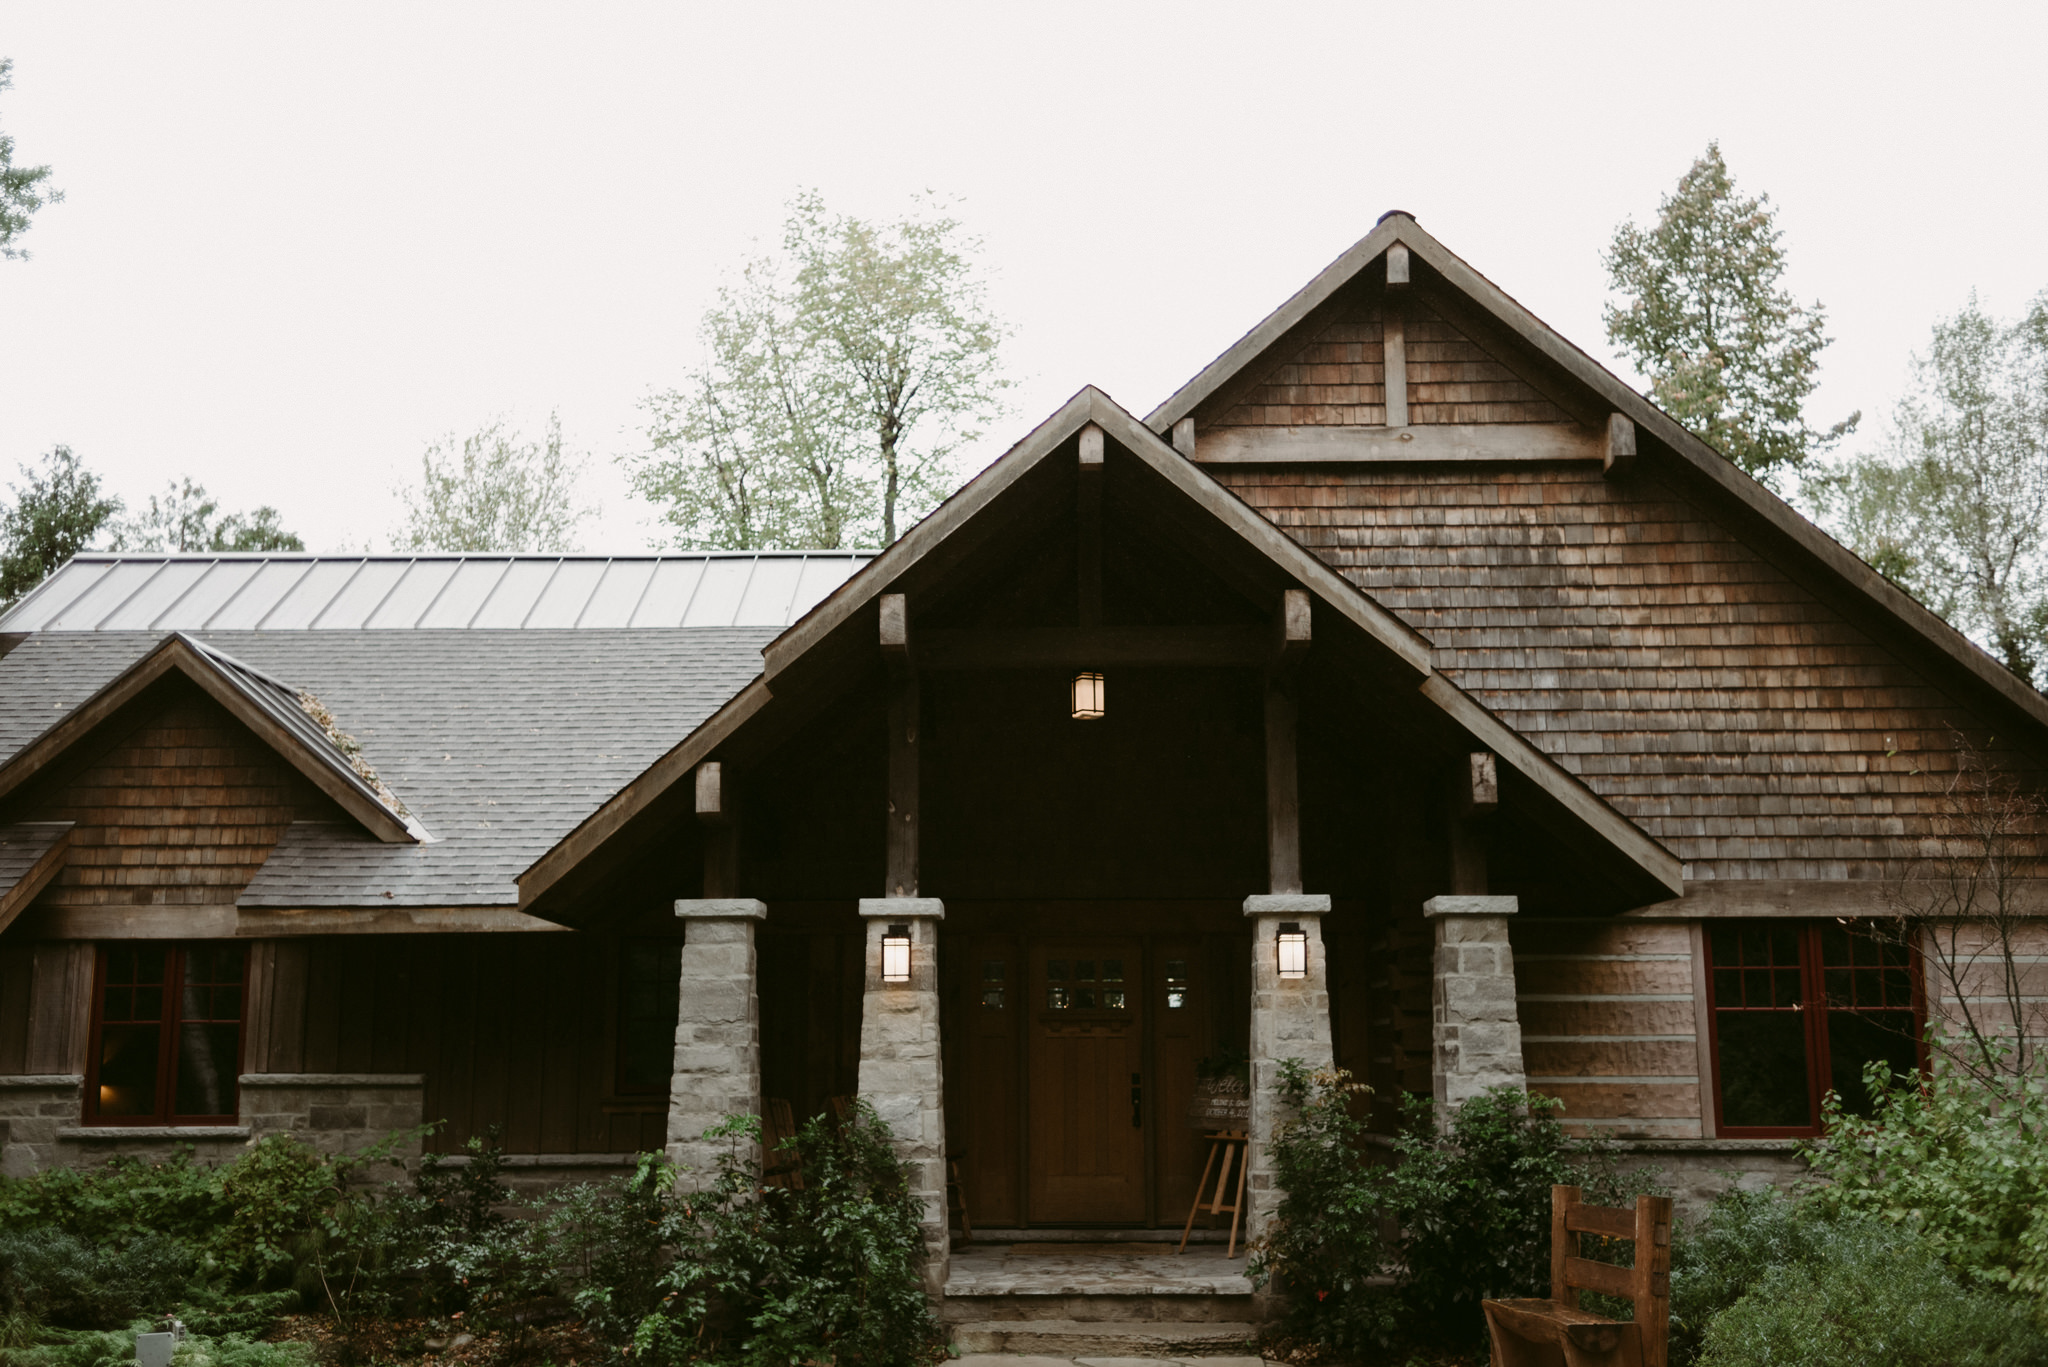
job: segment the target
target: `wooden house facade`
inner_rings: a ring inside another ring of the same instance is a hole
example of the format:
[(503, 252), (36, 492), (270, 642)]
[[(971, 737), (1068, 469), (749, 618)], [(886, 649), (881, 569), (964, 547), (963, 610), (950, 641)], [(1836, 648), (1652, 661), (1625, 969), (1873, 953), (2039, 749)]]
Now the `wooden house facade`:
[(1568, 1126), (1615, 1140), (1701, 1190), (1714, 1172), (1785, 1172), (1822, 1099), (1874, 1057), (1911, 1065), (1913, 1032), (1943, 1005), (1926, 963), (1868, 928), (1948, 838), (1959, 740), (2032, 792), (2048, 755), (2048, 702), (1542, 324), (1403, 214), (1393, 215), (1148, 417), (1084, 389), (894, 546), (873, 556), (80, 558), (0, 622), (0, 1172), (183, 1141), (224, 1150), (277, 1127), (340, 1144), (427, 1119), (438, 1149), (491, 1129), (537, 1175), (622, 1164), (652, 1146), (704, 1163), (696, 1135), (721, 1114), (785, 1100), (799, 1117), (855, 1092), (875, 1101), (916, 1170), (942, 1254), (948, 1158), (978, 1225), (1141, 1227), (1179, 1224), (1204, 1157), (1186, 1116), (1201, 1061), (1250, 1060), (1255, 1214), (1275, 1199), (1260, 1144), (1281, 1059), (1337, 1064), (1372, 1086), (1380, 1126), (1404, 1092), (1454, 1101), (1496, 1084), (1557, 1096)]

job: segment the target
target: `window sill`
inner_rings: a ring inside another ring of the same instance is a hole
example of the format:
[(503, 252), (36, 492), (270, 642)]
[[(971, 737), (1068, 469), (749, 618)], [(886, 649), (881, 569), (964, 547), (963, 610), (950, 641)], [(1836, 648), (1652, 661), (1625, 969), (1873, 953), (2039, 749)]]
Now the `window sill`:
[(84, 1079), (82, 1075), (56, 1074), (23, 1074), (19, 1075), (0, 1075), (0, 1090), (56, 1090), (82, 1087)]
[(97, 1142), (191, 1140), (248, 1140), (252, 1133), (250, 1127), (209, 1125), (175, 1126), (150, 1125), (146, 1126), (87, 1126), (59, 1127), (55, 1137), (61, 1142)]
[(425, 1074), (285, 1073), (253, 1073), (239, 1075), (238, 1082), (242, 1088), (263, 1087), (345, 1088), (350, 1087), (375, 1088), (405, 1088), (424, 1087)]

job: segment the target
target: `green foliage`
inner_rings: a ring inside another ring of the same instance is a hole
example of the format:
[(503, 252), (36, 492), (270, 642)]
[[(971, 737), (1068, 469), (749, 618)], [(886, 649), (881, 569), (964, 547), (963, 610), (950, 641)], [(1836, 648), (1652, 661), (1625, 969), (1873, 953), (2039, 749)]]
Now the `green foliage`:
[(1820, 1210), (1862, 1216), (1914, 1233), (1969, 1281), (2020, 1291), (2048, 1316), (2048, 1080), (2040, 1067), (2002, 1081), (1939, 1062), (1927, 1078), (1893, 1079), (1878, 1064), (1865, 1072), (1875, 1106), (1866, 1118), (1845, 1113), (1833, 1095), (1827, 1100), (1824, 1136), (1807, 1148), (1808, 1162), (1829, 1183), (1809, 1198)]
[(661, 1239), (675, 1254), (659, 1312), (645, 1317), (634, 1336), (633, 1355), (664, 1367), (700, 1361), (774, 1367), (793, 1362), (830, 1361), (846, 1367), (891, 1367), (937, 1360), (942, 1339), (920, 1284), (920, 1207), (910, 1193), (886, 1129), (864, 1101), (844, 1125), (814, 1117), (781, 1147), (801, 1160), (803, 1188), (763, 1187), (757, 1164), (740, 1154), (760, 1138), (758, 1118), (737, 1116), (706, 1134), (734, 1141), (707, 1189), (668, 1206)]
[(219, 503), (202, 487), (188, 478), (170, 483), (162, 497), (151, 495), (145, 508), (117, 526), (113, 549), (124, 551), (165, 552), (206, 552), (304, 551), (303, 540), (282, 528), (278, 510), (265, 505), (249, 513), (219, 514)]
[[(1645, 1175), (1620, 1173), (1599, 1146), (1569, 1138), (1555, 1117), (1559, 1102), (1500, 1087), (1462, 1103), (1441, 1133), (1430, 1100), (1407, 1097), (1389, 1167), (1366, 1163), (1363, 1125), (1352, 1114), (1352, 1101), (1363, 1091), (1340, 1070), (1312, 1072), (1290, 1059), (1281, 1068), (1282, 1096), (1297, 1116), (1276, 1129), (1271, 1152), (1284, 1197), (1275, 1227), (1255, 1248), (1247, 1270), (1260, 1284), (1276, 1280), (1290, 1293), (1288, 1331), (1342, 1353), (1362, 1353), (1429, 1325), (1431, 1336), (1463, 1345), (1484, 1335), (1480, 1299), (1549, 1294), (1551, 1186), (1577, 1184), (1595, 1204), (1629, 1204)], [(1391, 1295), (1372, 1283), (1391, 1274)]]
[(61, 1229), (45, 1226), (0, 1229), (0, 1309), (25, 1313), (43, 1322), (93, 1329), (117, 1328), (142, 1315), (165, 1312), (183, 1300), (199, 1260), (193, 1247), (179, 1238), (146, 1231), (121, 1240), (93, 1241)]
[(1935, 323), (1926, 353), (1913, 357), (1912, 382), (1879, 446), (1812, 482), (1814, 500), (1833, 531), (1876, 568), (1995, 653), (2022, 678), (2037, 680), (2048, 645), (2048, 551), (2040, 531), (2048, 522), (2048, 290), (2020, 317), (2002, 320), (1983, 311), (1974, 295), (1961, 310)]
[(986, 305), (986, 283), (976, 264), (981, 244), (934, 203), (888, 225), (830, 213), (814, 191), (792, 202), (781, 253), (750, 261), (702, 320), (706, 361), (684, 385), (647, 398), (649, 451), (629, 461), (635, 491), (659, 506), (680, 545), (724, 549), (884, 544), (951, 492), (958, 478), (957, 455), (1002, 408), (998, 352), (1005, 330)]
[[(15, 165), (15, 141), (12, 135), (0, 132), (0, 259), (25, 259), (29, 253), (15, 245), (17, 238), (27, 230), (34, 214), (45, 205), (63, 201), (63, 192), (47, 184), (52, 169), (46, 165), (35, 166)], [(12, 87), (12, 59), (0, 58), (0, 93)], [(0, 586), (0, 599), (7, 596), (4, 586)]]
[(508, 1311), (554, 1292), (555, 1266), (543, 1221), (504, 1213), (517, 1202), (502, 1180), (503, 1154), (494, 1134), (467, 1140), (460, 1165), (435, 1154), (424, 1155), (410, 1192), (395, 1193), (387, 1199), (384, 1226), (391, 1240), (390, 1267), (397, 1276), (414, 1280), (419, 1292), (419, 1308), (437, 1314), (463, 1313), (471, 1328), (510, 1327)]
[(40, 468), (20, 467), (24, 482), (11, 486), (16, 501), (0, 515), (0, 608), (20, 598), (71, 557), (87, 549), (122, 511), (120, 499), (104, 495), (98, 475), (87, 469), (68, 446), (57, 445), (44, 457)]
[(1805, 1254), (1767, 1265), (1732, 1305), (1711, 1319), (1704, 1332), (1698, 1367), (1833, 1367), (1847, 1363), (1881, 1363), (1888, 1367), (2007, 1367), (2048, 1362), (2048, 1338), (2031, 1319), (2024, 1303), (1998, 1291), (1964, 1286), (1933, 1250), (1904, 1231), (1861, 1220), (1807, 1222)]
[[(145, 1320), (118, 1331), (44, 1331), (28, 1343), (0, 1346), (0, 1367), (132, 1367), (136, 1359), (135, 1334), (152, 1331), (156, 1326)], [(244, 1334), (212, 1335), (194, 1332), (178, 1345), (172, 1359), (172, 1367), (314, 1367), (314, 1354), (308, 1345), (295, 1342), (269, 1343)]]
[(405, 521), (393, 538), (395, 548), (402, 551), (480, 552), (569, 551), (575, 548), (577, 528), (591, 510), (577, 496), (587, 461), (565, 448), (559, 417), (551, 413), (540, 440), (525, 439), (501, 418), (492, 420), (473, 434), (459, 438), (453, 433), (429, 445), (422, 457), (421, 483), (398, 490), (405, 507)]
[(1770, 482), (1854, 429), (1857, 414), (1824, 433), (1808, 428), (1802, 407), (1817, 383), (1819, 352), (1828, 344), (1821, 305), (1802, 306), (1779, 284), (1786, 260), (1769, 197), (1739, 197), (1717, 144), (1712, 142), (1671, 193), (1660, 200), (1658, 222), (1646, 231), (1630, 220), (1618, 229), (1604, 258), (1611, 287), (1622, 298), (1603, 309), (1608, 336), (1649, 379), (1652, 399), (1748, 473)]

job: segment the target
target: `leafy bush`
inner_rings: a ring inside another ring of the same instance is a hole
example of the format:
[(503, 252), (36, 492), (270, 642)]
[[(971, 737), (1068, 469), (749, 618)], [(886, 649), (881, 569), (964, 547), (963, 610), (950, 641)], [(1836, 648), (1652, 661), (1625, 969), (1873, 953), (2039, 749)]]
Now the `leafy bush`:
[(903, 1367), (943, 1357), (943, 1339), (921, 1288), (921, 1212), (890, 1145), (888, 1131), (864, 1101), (843, 1126), (815, 1117), (780, 1147), (801, 1160), (802, 1189), (763, 1188), (758, 1166), (740, 1153), (759, 1140), (758, 1118), (732, 1117), (706, 1135), (733, 1140), (707, 1190), (667, 1204), (661, 1240), (675, 1252), (660, 1310), (644, 1318), (634, 1338), (634, 1354), (662, 1367), (691, 1362), (726, 1362), (764, 1367), (816, 1360), (852, 1367)]
[(115, 1329), (144, 1314), (165, 1312), (185, 1299), (197, 1261), (194, 1250), (182, 1240), (163, 1234), (139, 1233), (121, 1241), (91, 1241), (64, 1230), (45, 1226), (0, 1230), (0, 1310), (25, 1313), (38, 1321), (86, 1329)]
[[(119, 1331), (45, 1331), (31, 1344), (0, 1349), (0, 1367), (132, 1367), (136, 1359), (135, 1335), (154, 1326), (145, 1321)], [(242, 1335), (212, 1336), (191, 1333), (178, 1347), (172, 1359), (173, 1367), (313, 1367), (313, 1352), (305, 1343), (265, 1343)]]
[(1834, 1367), (1847, 1363), (1880, 1363), (1887, 1367), (2004, 1367), (2048, 1363), (2048, 1338), (2031, 1319), (2023, 1301), (2001, 1291), (1964, 1285), (1933, 1249), (1910, 1234), (1867, 1219), (1810, 1220), (1796, 1237), (1812, 1240), (1802, 1254), (1768, 1268), (1742, 1296), (1707, 1323), (1698, 1367)]
[[(1351, 1355), (1392, 1343), (1398, 1326), (1430, 1325), (1439, 1340), (1464, 1345), (1484, 1337), (1481, 1298), (1549, 1294), (1551, 1186), (1580, 1185), (1594, 1204), (1631, 1203), (1640, 1174), (1619, 1174), (1604, 1149), (1567, 1136), (1555, 1117), (1559, 1102), (1501, 1087), (1464, 1102), (1452, 1115), (1448, 1135), (1437, 1130), (1433, 1103), (1413, 1096), (1405, 1101), (1392, 1166), (1371, 1166), (1364, 1159), (1364, 1125), (1349, 1113), (1351, 1100), (1362, 1091), (1342, 1070), (1311, 1072), (1294, 1059), (1282, 1063), (1281, 1091), (1298, 1116), (1278, 1129), (1270, 1149), (1284, 1195), (1275, 1226), (1255, 1248), (1247, 1270), (1261, 1285), (1277, 1279), (1289, 1293), (1287, 1332)], [(1388, 1273), (1394, 1278), (1390, 1296), (1371, 1284)]]
[[(2037, 1074), (2007, 1074), (1998, 1082), (1938, 1063), (1929, 1077), (1893, 1078), (1880, 1062), (1865, 1071), (1873, 1108), (1866, 1118), (1845, 1113), (1833, 1093), (1826, 1102), (1824, 1137), (1807, 1148), (1809, 1164), (1830, 1183), (1812, 1197), (1826, 1210), (1865, 1215), (1916, 1232), (1955, 1267), (1977, 1282), (2007, 1286), (2027, 1294), (2048, 1311), (2048, 1079)], [(1994, 1040), (1989, 1047), (2002, 1059), (2005, 1047)]]

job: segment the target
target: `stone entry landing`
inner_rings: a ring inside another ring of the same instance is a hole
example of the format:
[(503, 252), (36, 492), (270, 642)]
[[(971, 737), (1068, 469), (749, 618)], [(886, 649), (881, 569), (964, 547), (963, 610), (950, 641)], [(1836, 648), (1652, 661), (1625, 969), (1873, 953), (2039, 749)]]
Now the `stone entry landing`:
[(1244, 1257), (1226, 1258), (1221, 1244), (1194, 1244), (1177, 1257), (1170, 1242), (1144, 1239), (1121, 1241), (1073, 1235), (1050, 1239), (1036, 1230), (1037, 1238), (1015, 1243), (995, 1241), (954, 1247), (941, 1311), (961, 1354), (1019, 1354), (1062, 1363), (1115, 1359), (1161, 1363), (1199, 1359), (1212, 1363), (1220, 1356), (1257, 1359), (1252, 1286), (1244, 1274)]

